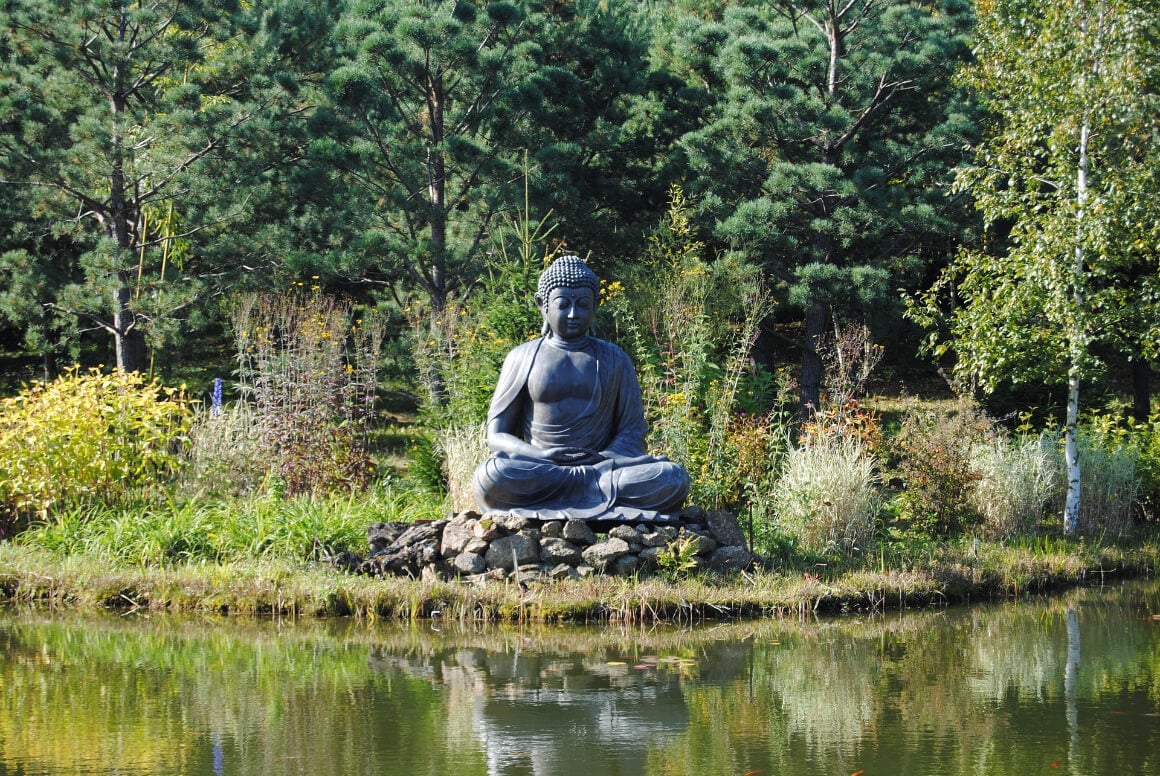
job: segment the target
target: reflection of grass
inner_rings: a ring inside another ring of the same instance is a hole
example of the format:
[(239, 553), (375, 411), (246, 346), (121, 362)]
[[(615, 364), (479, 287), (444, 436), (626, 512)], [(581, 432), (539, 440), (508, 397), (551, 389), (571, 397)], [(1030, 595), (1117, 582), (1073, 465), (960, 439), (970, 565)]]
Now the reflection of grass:
[[(1139, 594), (1120, 596), (1105, 590), (1075, 589), (1058, 598), (1021, 605), (921, 611), (899, 616), (770, 619), (695, 627), (560, 627), (542, 624), (386, 623), (348, 618), (305, 619), (134, 616), (82, 613), (10, 612), (0, 624), (0, 641), (9, 660), (0, 661), (0, 727), (5, 756), (55, 772), (90, 770), (155, 773), (195, 770), (210, 730), (227, 743), (246, 742), (231, 772), (354, 774), (363, 762), (405, 764), (385, 772), (484, 773), (483, 746), (475, 732), (488, 711), (472, 699), (534, 693), (538, 705), (553, 702), (541, 689), (634, 688), (656, 682), (678, 687), (688, 726), (639, 744), (647, 753), (646, 774), (805, 773), (853, 773), (868, 758), (889, 761), (877, 748), (904, 753), (923, 742), (938, 742), (940, 762), (967, 764), (922, 772), (975, 773), (1007, 774), (1037, 772), (1025, 762), (1005, 765), (1025, 747), (1011, 745), (1013, 729), (1026, 737), (1051, 728), (1026, 727), (1063, 693), (1065, 623), (1069, 610), (1080, 614), (1085, 659), (1075, 687), (1078, 699), (1117, 701), (1156, 673), (1156, 636), (1136, 604), (1156, 612), (1159, 588), (1154, 580)], [(1102, 735), (1085, 737), (1085, 751), (1098, 753)], [(1113, 773), (1111, 753), (1090, 772)], [(1105, 733), (1108, 724), (1093, 714), (1093, 726)]]
[(1160, 563), (1160, 544), (1154, 535), (1130, 545), (1047, 538), (1003, 544), (985, 542), (892, 547), (889, 565), (872, 562), (838, 571), (772, 571), (728, 577), (695, 576), (678, 582), (599, 577), (529, 586), (499, 583), (480, 588), (450, 582), (364, 578), (337, 572), (317, 563), (273, 559), (232, 561), (221, 564), (180, 563), (161, 568), (123, 565), (87, 556), (57, 558), (25, 546), (0, 545), (0, 599), (94, 607), (318, 616), (353, 615), (366, 619), (410, 619), (436, 617), (449, 622), (505, 621), (514, 622), (644, 623), (661, 621), (690, 622), (770, 615), (801, 615), (818, 612), (875, 610), (1024, 594), (1093, 581), (1108, 575), (1154, 574)]

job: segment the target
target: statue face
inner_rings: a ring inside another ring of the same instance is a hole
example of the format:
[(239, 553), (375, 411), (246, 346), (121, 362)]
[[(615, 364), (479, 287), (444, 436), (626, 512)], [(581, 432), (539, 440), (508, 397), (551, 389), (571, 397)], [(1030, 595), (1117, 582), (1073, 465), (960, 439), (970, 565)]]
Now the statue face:
[(543, 307), (544, 317), (553, 334), (564, 340), (577, 340), (584, 337), (595, 316), (596, 304), (592, 290), (587, 288), (576, 289), (563, 287), (552, 290)]

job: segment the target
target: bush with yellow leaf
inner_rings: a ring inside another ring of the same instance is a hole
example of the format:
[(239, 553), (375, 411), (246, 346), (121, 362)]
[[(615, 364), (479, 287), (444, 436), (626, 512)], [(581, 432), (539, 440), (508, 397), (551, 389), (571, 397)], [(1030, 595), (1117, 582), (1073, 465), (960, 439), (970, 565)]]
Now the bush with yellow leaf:
[(183, 391), (167, 388), (136, 373), (104, 374), (95, 369), (84, 372), (74, 368), (53, 382), (32, 384), (16, 395), (0, 400), (0, 523), (28, 517), (47, 518), (56, 506), (94, 497), (111, 503), (141, 484), (170, 475), (179, 464), (177, 443), (184, 437), (192, 417), (191, 402)]

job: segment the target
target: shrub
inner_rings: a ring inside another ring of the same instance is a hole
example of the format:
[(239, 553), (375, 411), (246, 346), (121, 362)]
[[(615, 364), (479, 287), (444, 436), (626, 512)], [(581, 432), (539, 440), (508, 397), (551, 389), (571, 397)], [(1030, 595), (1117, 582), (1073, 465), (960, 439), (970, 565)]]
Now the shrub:
[(874, 457), (866, 452), (864, 444), (857, 438), (836, 436), (820, 438), (812, 443), (795, 448), (788, 453), (781, 470), (781, 476), (774, 488), (772, 498), (778, 531), (793, 538), (801, 549), (813, 552), (836, 552), (849, 554), (866, 549), (873, 534), (881, 508), (881, 498), (876, 487), (878, 483)]
[(310, 295), (249, 295), (240, 299), (233, 314), (242, 393), (252, 401), (270, 485), (288, 495), (362, 488), (370, 481), (369, 434), (377, 386), (378, 357), (384, 335), (382, 324), (368, 315), (366, 320), (357, 318), (351, 305), (314, 292)]
[(974, 471), (978, 477), (969, 495), (969, 501), (982, 518), (982, 531), (989, 539), (1002, 540), (1033, 530), (1043, 518), (1046, 508), (1061, 486), (1058, 450), (1052, 439), (1045, 435), (1011, 440), (998, 436), (977, 446), (972, 458)]
[(972, 462), (974, 453), (981, 445), (993, 437), (994, 422), (981, 410), (964, 400), (948, 412), (911, 409), (904, 416), (891, 450), (897, 459), (896, 470), (905, 490), (899, 497), (900, 516), (916, 527), (936, 536), (950, 536), (979, 523), (982, 519), (971, 498), (980, 476)]
[(15, 396), (0, 400), (0, 509), (11, 519), (21, 517), (46, 518), (57, 506), (81, 500), (117, 501), (136, 487), (171, 475), (181, 463), (175, 447), (189, 429), (192, 413), (188, 397), (180, 390), (165, 388), (139, 374), (120, 372), (111, 374), (73, 369), (51, 383), (34, 383)]

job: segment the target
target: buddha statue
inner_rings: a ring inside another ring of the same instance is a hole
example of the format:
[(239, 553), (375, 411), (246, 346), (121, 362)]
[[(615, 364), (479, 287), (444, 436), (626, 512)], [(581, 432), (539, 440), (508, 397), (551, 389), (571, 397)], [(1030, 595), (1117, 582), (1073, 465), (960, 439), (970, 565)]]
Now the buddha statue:
[(604, 522), (674, 522), (691, 486), (689, 476), (681, 466), (662, 457), (648, 456), (645, 444), (647, 430), (638, 380), (630, 359), (618, 346), (591, 336), (590, 329), (599, 302), (600, 284), (592, 270), (577, 256), (561, 256), (540, 275), (535, 301), (545, 319), (542, 337), (515, 347), (505, 358), (489, 410), (486, 431), (491, 456), (475, 471), (473, 486), (477, 502), (484, 511), (513, 513), (544, 520), (577, 519)]

